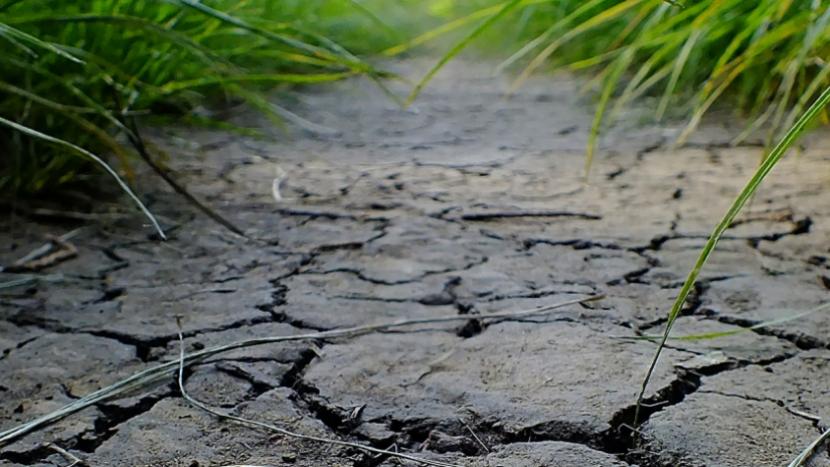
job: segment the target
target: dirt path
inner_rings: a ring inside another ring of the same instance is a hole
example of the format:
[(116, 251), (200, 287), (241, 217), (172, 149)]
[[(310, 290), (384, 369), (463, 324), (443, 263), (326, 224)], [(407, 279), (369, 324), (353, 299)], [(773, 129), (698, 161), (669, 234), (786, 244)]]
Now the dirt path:
[[(638, 126), (633, 115), (606, 137), (589, 187), (578, 181), (590, 115), (567, 80), (536, 79), (511, 100), (501, 100), (504, 80), (487, 78), (490, 68), (458, 62), (439, 77), (411, 110), (400, 110), (369, 83), (343, 83), (323, 92), (299, 95), (288, 107), (316, 123), (295, 128), (292, 144), (272, 144), (226, 133), (172, 130), (155, 135), (172, 152), (182, 153), (174, 164), (189, 187), (258, 240), (239, 239), (199, 215), (163, 186), (147, 196), (172, 238), (160, 245), (140, 218), (91, 223), (72, 241), (80, 256), (43, 272), (64, 274), (64, 281), (0, 291), (0, 431), (25, 422), (140, 370), (177, 358), (175, 314), (183, 314), (190, 351), (242, 339), (338, 328), (397, 319), (527, 309), (603, 292), (607, 300), (563, 309), (544, 319), (426, 326), (322, 343), (272, 345), (233, 352), (188, 372), (187, 387), (195, 398), (248, 417), (270, 421), (300, 432), (410, 451), (465, 466), (783, 466), (830, 421), (830, 314), (820, 313), (769, 329), (708, 341), (676, 341), (663, 357), (650, 390), (642, 446), (632, 446), (625, 427), (632, 422), (634, 401), (655, 345), (619, 339), (637, 331), (656, 333), (707, 235), (757, 165), (761, 151), (755, 147), (725, 148), (732, 129), (708, 126), (687, 146), (669, 153), (666, 144), (677, 129)], [(678, 335), (731, 330), (810, 309), (829, 298), (819, 277), (828, 273), (830, 206), (827, 202), (828, 138), (814, 135), (802, 157), (784, 160), (708, 266), (675, 330)], [(350, 450), (285, 439), (221, 422), (188, 406), (166, 383), (131, 397), (98, 405), (0, 449), (0, 465), (66, 465), (70, 462), (41, 445), (51, 441), (86, 458), (90, 465), (217, 466), (231, 464), (370, 467), (382, 462)], [(0, 261), (6, 265), (40, 245), (45, 233), (62, 234), (76, 224), (35, 224), (18, 220), (2, 225)], [(280, 205), (271, 198), (272, 180), (284, 170)], [(830, 465), (826, 448), (811, 465)], [(237, 122), (270, 127), (248, 114)], [(414, 64), (396, 65), (410, 73)]]

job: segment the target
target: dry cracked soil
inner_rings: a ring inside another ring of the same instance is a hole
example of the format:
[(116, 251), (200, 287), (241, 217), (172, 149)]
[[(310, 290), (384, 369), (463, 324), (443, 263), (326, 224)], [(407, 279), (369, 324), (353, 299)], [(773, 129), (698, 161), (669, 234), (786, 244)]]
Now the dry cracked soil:
[[(280, 98), (285, 107), (309, 120), (290, 124), (291, 140), (276, 143), (225, 132), (182, 128), (148, 129), (151, 139), (173, 156), (168, 162), (188, 189), (246, 231), (248, 238), (236, 236), (204, 217), (149, 173), (139, 173), (144, 197), (171, 237), (162, 243), (142, 218), (100, 198), (94, 214), (38, 209), (2, 222), (0, 260), (7, 265), (43, 244), (45, 235), (83, 228), (71, 241), (79, 255), (39, 273), (52, 278), (0, 292), (0, 431), (13, 428), (137, 372), (178, 358), (176, 315), (182, 315), (187, 351), (258, 337), (298, 334), (405, 319), (464, 315), (468, 321), (413, 326), (353, 337), (263, 345), (221, 354), (184, 372), (188, 393), (203, 402), (244, 417), (271, 422), (302, 434), (352, 441), (469, 467), (610, 466), (783, 466), (827, 427), (830, 419), (830, 314), (821, 313), (713, 340), (671, 341), (647, 390), (639, 443), (631, 438), (634, 402), (656, 345), (624, 337), (660, 332), (670, 306), (712, 228), (757, 166), (763, 149), (753, 142), (733, 148), (728, 143), (740, 128), (708, 122), (686, 145), (670, 147), (678, 127), (641, 124), (634, 110), (606, 133), (588, 185), (580, 181), (591, 107), (575, 95), (576, 83), (569, 78), (539, 77), (504, 99), (507, 78), (491, 77), (491, 67), (460, 60), (441, 73), (412, 107), (403, 110), (368, 82), (352, 81)], [(674, 331), (678, 336), (736, 330), (817, 307), (828, 299), (830, 204), (826, 202), (830, 137), (814, 133), (805, 140), (802, 154), (785, 158), (727, 234), (693, 290)], [(185, 403), (172, 378), (119, 399), (101, 402), (0, 448), (0, 466), (71, 464), (44, 442), (63, 447), (92, 466), (221, 466), (230, 464), (370, 467), (410, 462), (282, 436), (220, 420)], [(561, 308), (544, 317), (483, 321), (476, 314), (527, 309), (602, 293), (605, 300)], [(246, 110), (230, 113), (231, 121), (276, 133), (269, 123)], [(392, 68), (414, 76), (425, 64), (416, 61), (392, 64)], [(809, 465), (830, 466), (827, 447), (820, 449)], [(280, 203), (272, 197), (272, 181), (284, 172)], [(0, 283), (23, 277), (3, 272)]]

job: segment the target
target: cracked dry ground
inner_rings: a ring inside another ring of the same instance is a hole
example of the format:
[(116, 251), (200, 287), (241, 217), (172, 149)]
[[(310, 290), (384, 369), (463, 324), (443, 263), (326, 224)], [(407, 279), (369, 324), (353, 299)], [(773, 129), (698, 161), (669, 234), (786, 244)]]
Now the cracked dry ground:
[[(177, 358), (175, 314), (183, 314), (189, 351), (244, 339), (347, 327), (396, 319), (470, 314), (466, 324), (438, 324), (331, 341), (260, 346), (224, 354), (187, 372), (186, 386), (195, 398), (253, 419), (270, 421), (298, 432), (408, 451), (465, 466), (783, 466), (818, 434), (830, 419), (829, 315), (823, 313), (713, 341), (674, 341), (662, 357), (649, 391), (641, 446), (632, 446), (625, 427), (655, 344), (619, 339), (637, 332), (656, 333), (707, 235), (758, 163), (760, 148), (726, 146), (732, 130), (712, 125), (700, 131), (692, 143), (670, 152), (666, 145), (673, 129), (627, 125), (608, 133), (589, 187), (578, 180), (590, 114), (573, 97), (574, 83), (546, 78), (529, 83), (511, 100), (500, 100), (504, 81), (483, 78), (490, 69), (458, 61), (428, 88), (415, 109), (399, 110), (369, 84), (352, 82), (298, 97), (287, 105), (321, 125), (295, 129), (291, 144), (274, 144), (233, 135), (191, 130), (156, 131), (155, 138), (175, 155), (174, 166), (188, 187), (252, 234), (247, 240), (225, 233), (159, 184), (146, 197), (169, 231), (170, 241), (158, 243), (141, 219), (91, 223), (73, 241), (81, 255), (47, 271), (65, 274), (68, 281), (3, 292), (0, 310), (0, 429), (9, 429), (145, 368)], [(827, 137), (814, 135), (801, 158), (785, 160), (719, 246), (676, 325), (677, 335), (727, 331), (810, 309), (829, 298), (819, 278), (828, 270)], [(0, 449), (0, 465), (65, 465), (67, 461), (42, 445), (48, 441), (71, 450), (93, 465), (227, 465), (372, 466), (397, 460), (368, 457), (352, 450), (281, 438), (217, 420), (185, 404), (172, 382), (90, 408)], [(44, 233), (63, 233), (76, 225), (18, 220), (3, 224), (1, 260), (6, 264), (42, 244)], [(473, 320), (475, 313), (526, 309), (600, 292), (606, 300), (562, 309), (544, 318), (484, 323)], [(281, 192), (289, 200), (277, 206), (269, 192), (278, 165), (290, 175)], [(249, 114), (239, 114), (234, 121), (268, 128)], [(811, 462), (830, 466), (826, 447)]]

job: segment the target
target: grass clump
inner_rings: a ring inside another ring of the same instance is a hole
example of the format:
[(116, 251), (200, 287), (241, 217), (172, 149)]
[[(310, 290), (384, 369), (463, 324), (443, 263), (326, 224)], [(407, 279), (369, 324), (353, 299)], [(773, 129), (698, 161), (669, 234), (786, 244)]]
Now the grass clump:
[[(707, 0), (687, 1), (683, 7), (664, 0), (521, 0), (467, 4), (446, 1), (446, 15), (465, 15), (450, 26), (410, 42), (413, 46), (427, 38), (501, 15), (500, 19), (489, 24), (487, 33), (477, 30), (473, 34), (482, 36), (483, 48), (501, 53), (507, 48), (513, 52), (497, 69), (518, 72), (514, 90), (534, 71), (549, 68), (589, 72), (593, 77), (585, 88), (599, 90), (598, 108), (587, 153), (589, 166), (598, 134), (606, 115), (612, 121), (624, 105), (638, 98), (651, 97), (654, 103), (654, 118), (659, 121), (671, 115), (688, 117), (688, 125), (678, 140), (682, 143), (699, 124), (705, 113), (720, 100), (738, 111), (738, 115), (748, 121), (747, 130), (733, 141), (736, 145), (758, 128), (769, 129), (767, 147), (771, 147), (830, 83), (830, 67), (826, 61), (830, 48), (830, 10), (825, 2), (814, 1), (770, 0), (747, 2), (736, 0)], [(828, 123), (827, 113), (822, 110), (821, 121)], [(511, 8), (507, 16), (502, 8)]]
[[(246, 101), (280, 124), (279, 115), (263, 94), (276, 86), (315, 84), (362, 74), (377, 79), (385, 75), (351, 53), (370, 52), (396, 44), (402, 33), (371, 12), (375, 3), (352, 0), (258, 1), (220, 0), (202, 2), (194, 0), (149, 1), (95, 0), (89, 2), (0, 0), (0, 42), (4, 43), (0, 63), (0, 193), (35, 196), (93, 176), (92, 159), (64, 144), (55, 144), (54, 138), (93, 154), (116, 156), (123, 174), (129, 179), (132, 152), (117, 141), (118, 134), (131, 136), (131, 120), (152, 117), (156, 123), (174, 118), (196, 123), (222, 125), (207, 118), (202, 106), (223, 101)], [(401, 18), (408, 1), (386, 9), (393, 18)]]

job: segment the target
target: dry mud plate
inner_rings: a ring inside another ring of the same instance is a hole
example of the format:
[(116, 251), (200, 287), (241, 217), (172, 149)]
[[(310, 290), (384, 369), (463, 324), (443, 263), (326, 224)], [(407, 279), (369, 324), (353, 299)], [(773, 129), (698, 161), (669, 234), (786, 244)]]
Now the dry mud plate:
[[(210, 222), (146, 173), (144, 195), (171, 237), (161, 244), (139, 217), (103, 211), (88, 221), (49, 221), (15, 217), (2, 224), (0, 261), (7, 265), (43, 244), (45, 236), (84, 227), (71, 241), (79, 255), (38, 274), (63, 275), (0, 292), (0, 431), (13, 428), (137, 372), (178, 358), (176, 316), (182, 314), (188, 352), (250, 338), (298, 334), (405, 319), (463, 315), (470, 320), (400, 328), (356, 337), (264, 345), (222, 354), (185, 371), (185, 387), (193, 397), (219, 409), (309, 435), (346, 440), (468, 467), (605, 466), (783, 466), (815, 438), (830, 422), (830, 315), (824, 313), (711, 341), (674, 341), (663, 356), (648, 391), (641, 445), (631, 443), (633, 405), (655, 345), (621, 337), (660, 333), (666, 315), (709, 232), (757, 165), (762, 151), (754, 146), (729, 148), (732, 129), (714, 125), (701, 130), (690, 144), (669, 150), (674, 128), (637, 126), (634, 115), (606, 135), (589, 186), (579, 180), (591, 114), (574, 97), (574, 83), (544, 79), (530, 83), (511, 99), (502, 99), (505, 81), (488, 77), (491, 68), (459, 62), (440, 75), (413, 108), (401, 110), (369, 83), (347, 82), (321, 92), (295, 95), (285, 106), (312, 120), (292, 126), (293, 141), (277, 144), (231, 134), (181, 129), (156, 131), (155, 140), (171, 154), (181, 182), (250, 234), (240, 238)], [(800, 157), (785, 159), (719, 246), (674, 329), (678, 335), (728, 331), (808, 310), (830, 299), (820, 277), (829, 274), (828, 139), (813, 134)], [(369, 467), (410, 462), (282, 436), (220, 420), (187, 404), (172, 378), (123, 398), (102, 402), (0, 448), (0, 465), (68, 465), (70, 461), (43, 443), (59, 445), (93, 466), (221, 466), (229, 464)], [(527, 309), (605, 293), (606, 299), (520, 320), (476, 320), (476, 314)], [(285, 172), (279, 204), (272, 198), (272, 181)], [(235, 121), (275, 131), (247, 112)], [(830, 465), (826, 446), (811, 461), (812, 466)], [(397, 64), (405, 74), (418, 68), (411, 64)], [(22, 277), (3, 272), (1, 283)]]

